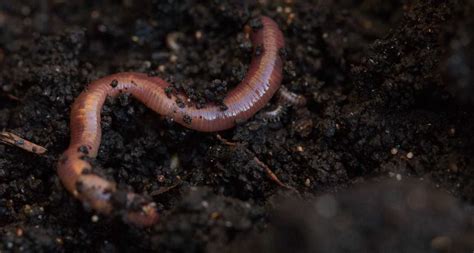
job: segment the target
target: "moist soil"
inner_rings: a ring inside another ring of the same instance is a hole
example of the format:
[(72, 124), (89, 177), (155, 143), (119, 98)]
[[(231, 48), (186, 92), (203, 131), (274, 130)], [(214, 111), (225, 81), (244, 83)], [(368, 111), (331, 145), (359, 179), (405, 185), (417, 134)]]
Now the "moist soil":
[[(472, 252), (474, 248), (474, 111), (474, 2), (457, 0), (396, 1), (392, 0), (250, 1), (177, 1), (145, 0), (101, 1), (18, 0), (0, 2), (0, 127), (48, 149), (45, 155), (29, 153), (17, 147), (0, 144), (0, 252), (243, 252)], [(218, 133), (201, 133), (187, 129), (153, 112), (131, 97), (123, 95), (106, 103), (102, 116), (103, 139), (95, 167), (122, 187), (149, 195), (159, 204), (160, 222), (151, 228), (141, 229), (125, 224), (119, 215), (111, 217), (94, 214), (64, 190), (56, 174), (56, 162), (69, 143), (69, 116), (71, 103), (90, 81), (116, 72), (133, 71), (154, 74), (170, 81), (196, 103), (217, 102), (244, 77), (251, 58), (251, 47), (243, 28), (253, 18), (263, 14), (272, 17), (280, 26), (286, 38), (283, 86), (309, 100), (304, 107), (289, 107), (272, 120), (265, 119), (264, 113), (277, 107), (276, 99), (254, 117), (230, 130)], [(255, 158), (267, 165), (291, 191), (272, 181)]]

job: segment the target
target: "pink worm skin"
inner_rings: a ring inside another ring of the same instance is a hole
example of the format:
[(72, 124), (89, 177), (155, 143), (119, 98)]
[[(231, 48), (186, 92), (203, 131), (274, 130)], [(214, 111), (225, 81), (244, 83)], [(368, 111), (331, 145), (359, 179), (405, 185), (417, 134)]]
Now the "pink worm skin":
[(121, 212), (126, 222), (142, 227), (153, 225), (158, 221), (158, 214), (155, 203), (138, 194), (117, 190), (115, 183), (107, 180), (93, 173), (92, 166), (88, 160), (97, 156), (101, 138), (101, 111), (107, 96), (115, 97), (122, 93), (128, 93), (159, 114), (167, 116), (184, 126), (198, 131), (209, 132), (225, 130), (233, 127), (238, 123), (248, 119), (265, 106), (279, 88), (282, 78), (282, 69), (283, 63), (279, 52), (284, 46), (284, 37), (277, 24), (271, 19), (267, 17), (260, 17), (262, 27), (254, 30), (251, 35), (251, 39), (254, 49), (254, 54), (247, 74), (241, 83), (228, 93), (223, 102), (228, 108), (224, 111), (221, 106), (209, 103), (204, 108), (198, 109), (190, 104), (177, 103), (176, 100), (189, 101), (185, 95), (181, 94), (170, 96), (166, 91), (170, 84), (159, 78), (140, 73), (120, 73), (107, 76), (93, 82), (81, 93), (72, 106), (70, 123), (71, 131), (70, 145), (61, 158), (58, 165), (58, 175), (66, 189), (83, 202), (85, 206), (91, 208), (100, 213), (110, 214), (114, 211)]

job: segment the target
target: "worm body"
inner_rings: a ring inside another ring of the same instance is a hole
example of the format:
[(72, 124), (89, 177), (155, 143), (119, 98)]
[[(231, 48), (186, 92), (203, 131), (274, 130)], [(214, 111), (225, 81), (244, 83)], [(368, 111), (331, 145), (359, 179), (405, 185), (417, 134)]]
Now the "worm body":
[(94, 174), (89, 160), (97, 156), (101, 138), (101, 110), (108, 96), (115, 97), (122, 93), (128, 93), (156, 112), (169, 117), (183, 126), (199, 131), (210, 132), (228, 129), (233, 127), (239, 122), (245, 121), (251, 117), (266, 104), (280, 87), (282, 76), (282, 59), (279, 52), (284, 46), (284, 39), (282, 33), (275, 22), (267, 17), (260, 17), (261, 26), (253, 30), (251, 38), (254, 49), (254, 54), (248, 72), (243, 80), (234, 89), (229, 92), (223, 101), (227, 109), (223, 110), (222, 106), (209, 103), (203, 108), (197, 109), (183, 93), (170, 94), (170, 84), (159, 78), (140, 73), (119, 73), (102, 78), (93, 82), (81, 93), (72, 106), (70, 123), (71, 131), (70, 145), (59, 160), (58, 171), (59, 177), (67, 190), (89, 207), (100, 213), (109, 214), (116, 212), (123, 214), (125, 221), (140, 226), (148, 226), (157, 222), (158, 216), (155, 203), (142, 196), (129, 192), (125, 192), (117, 189), (115, 183)]
[(306, 98), (303, 96), (290, 91), (284, 86), (281, 86), (278, 92), (279, 103), (282, 104), (300, 107), (305, 105), (306, 103)]
[(286, 87), (282, 85), (279, 89), (277, 93), (278, 100), (276, 108), (270, 111), (265, 112), (263, 118), (270, 121), (274, 122), (275, 121), (279, 121), (281, 116), (285, 115), (287, 113), (288, 107), (292, 106), (299, 107), (306, 105), (306, 98), (303, 96), (290, 91)]

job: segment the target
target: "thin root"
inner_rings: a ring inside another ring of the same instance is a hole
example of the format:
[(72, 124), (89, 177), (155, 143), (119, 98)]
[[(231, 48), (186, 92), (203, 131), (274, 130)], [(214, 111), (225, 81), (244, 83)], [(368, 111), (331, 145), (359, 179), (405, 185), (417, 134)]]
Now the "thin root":
[(11, 94), (7, 94), (3, 93), (4, 94), (0, 94), (0, 97), (5, 97), (10, 100), (14, 101), (18, 101), (16, 102), (20, 101), (20, 98), (17, 97)]
[[(294, 191), (296, 191), (296, 189), (283, 183), (271, 169), (257, 157), (256, 158), (255, 154), (253, 159), (257, 164), (263, 168), (264, 168), (265, 172), (270, 179), (281, 187)], [(222, 137), (218, 134), (217, 133), (217, 138), (224, 144), (233, 147), (238, 146), (240, 143), (231, 142)], [(247, 150), (253, 154), (254, 153), (249, 150), (247, 148)]]
[(238, 143), (229, 141), (226, 139), (222, 137), (218, 134), (216, 134), (217, 139), (223, 143), (223, 144), (234, 147), (238, 145)]
[(289, 190), (296, 191), (296, 189), (288, 185), (287, 185), (280, 181), (280, 180), (272, 170), (264, 163), (255, 156), (254, 159), (255, 162), (260, 166), (264, 168), (267, 174), (270, 178), (270, 179), (276, 183), (280, 186)]
[(169, 191), (175, 188), (181, 184), (182, 182), (183, 181), (179, 180), (177, 182), (172, 185), (168, 187), (162, 187), (158, 190), (151, 192), (149, 195), (153, 197), (156, 196), (160, 195)]

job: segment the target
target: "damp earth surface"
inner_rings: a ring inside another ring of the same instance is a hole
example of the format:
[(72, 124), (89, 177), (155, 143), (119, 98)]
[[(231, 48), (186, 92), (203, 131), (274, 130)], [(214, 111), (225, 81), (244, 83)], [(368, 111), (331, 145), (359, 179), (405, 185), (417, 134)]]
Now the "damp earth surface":
[[(0, 144), (0, 252), (144, 252), (290, 252), (472, 252), (474, 248), (474, 51), (474, 1), (384, 1), (380, 0), (268, 1), (160, 1), (96, 1), (21, 0), (0, 2), (0, 129), (14, 133), (47, 149), (44, 155), (29, 153), (17, 147)], [(263, 14), (271, 17), (280, 25), (286, 40), (283, 86), (307, 99), (306, 106), (285, 108), (274, 120), (265, 119), (264, 112), (277, 108), (276, 98), (251, 119), (230, 130), (217, 133), (201, 133), (187, 129), (153, 112), (129, 96), (123, 95), (106, 103), (102, 114), (103, 139), (94, 169), (123, 188), (146, 194), (158, 203), (160, 222), (151, 228), (141, 229), (123, 223), (120, 215), (109, 217), (94, 214), (66, 192), (56, 176), (56, 161), (68, 145), (70, 105), (90, 81), (116, 72), (136, 71), (160, 76), (188, 95), (196, 105), (222, 101), (227, 91), (240, 82), (247, 70), (252, 50), (243, 28), (252, 18)], [(256, 159), (269, 167), (290, 190), (275, 183)]]

